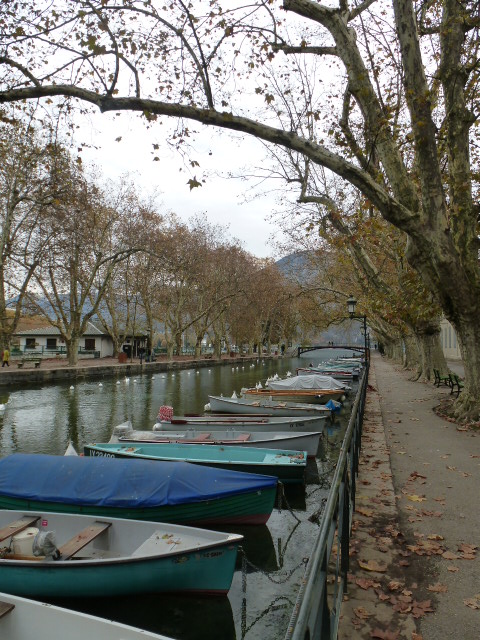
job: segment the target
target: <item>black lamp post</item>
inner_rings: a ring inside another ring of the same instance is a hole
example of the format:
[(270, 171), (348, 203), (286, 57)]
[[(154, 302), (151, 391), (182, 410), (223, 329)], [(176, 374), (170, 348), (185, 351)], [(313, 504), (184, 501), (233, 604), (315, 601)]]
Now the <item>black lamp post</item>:
[(367, 315), (356, 315), (355, 312), (357, 301), (351, 294), (347, 301), (347, 306), (349, 315), (351, 319), (359, 319), (363, 321), (364, 344), (365, 356), (365, 360), (368, 360), (368, 349), (367, 326)]

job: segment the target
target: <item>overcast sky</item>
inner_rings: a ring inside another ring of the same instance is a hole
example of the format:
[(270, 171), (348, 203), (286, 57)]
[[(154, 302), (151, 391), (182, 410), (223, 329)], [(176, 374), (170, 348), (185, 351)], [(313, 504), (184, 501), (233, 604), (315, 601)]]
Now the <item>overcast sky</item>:
[[(228, 235), (240, 240), (246, 250), (258, 257), (281, 257), (268, 243), (272, 236), (280, 237), (280, 232), (268, 218), (276, 204), (273, 194), (251, 200), (253, 181), (245, 182), (239, 179), (226, 179), (229, 171), (237, 173), (248, 164), (259, 166), (265, 154), (262, 144), (250, 137), (237, 135), (233, 137), (210, 127), (193, 124), (192, 128), (201, 131), (193, 158), (200, 162), (200, 168), (196, 167), (188, 172), (181, 157), (163, 142), (170, 127), (174, 125), (173, 121), (154, 125), (149, 131), (135, 115), (124, 113), (114, 119), (112, 114), (94, 114), (84, 121), (78, 134), (78, 138), (100, 148), (87, 150), (82, 153), (84, 160), (98, 165), (105, 177), (115, 178), (128, 171), (136, 175), (139, 187), (149, 193), (157, 191), (162, 210), (174, 212), (184, 221), (196, 214), (205, 212), (210, 223), (228, 226)], [(194, 176), (200, 180), (204, 170), (212, 172), (205, 184), (190, 191), (187, 181)], [(153, 161), (153, 143), (159, 143), (161, 147), (154, 152), (160, 161)], [(223, 173), (225, 177), (212, 175), (216, 171)], [(122, 137), (120, 142), (115, 141), (117, 137)]]

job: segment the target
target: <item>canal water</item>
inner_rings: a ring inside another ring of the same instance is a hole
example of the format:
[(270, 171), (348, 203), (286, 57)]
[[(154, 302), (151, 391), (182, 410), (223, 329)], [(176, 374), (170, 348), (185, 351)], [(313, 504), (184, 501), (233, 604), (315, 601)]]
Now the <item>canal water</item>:
[[(210, 598), (160, 594), (136, 597), (51, 601), (57, 604), (123, 622), (179, 640), (277, 640), (285, 635), (306, 564), (319, 531), (319, 514), (328, 494), (329, 479), (332, 474), (353, 401), (355, 388), (336, 420), (328, 424), (316, 459), (308, 462), (305, 486), (286, 486), (267, 524), (262, 526), (222, 528), (245, 535), (233, 581), (228, 597)], [(173, 406), (175, 415), (203, 412), (209, 394), (229, 396), (243, 387), (252, 386), (276, 374), (283, 376), (301, 366), (341, 355), (338, 351), (317, 351), (300, 358), (256, 361), (168, 372), (81, 382), (6, 389), (0, 390), (0, 401), (6, 408), (0, 415), (0, 458), (15, 452), (63, 455), (70, 440), (79, 452), (85, 443), (108, 441), (115, 425), (130, 419), (135, 429), (151, 429), (161, 405)]]

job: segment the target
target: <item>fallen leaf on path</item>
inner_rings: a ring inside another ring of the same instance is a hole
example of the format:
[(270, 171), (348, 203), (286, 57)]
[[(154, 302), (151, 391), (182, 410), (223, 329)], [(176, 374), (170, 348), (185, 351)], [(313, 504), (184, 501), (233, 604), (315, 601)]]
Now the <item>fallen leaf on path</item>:
[(358, 607), (354, 609), (354, 613), (358, 618), (363, 619), (365, 620), (369, 618), (372, 614), (364, 608), (362, 607)]
[(420, 502), (428, 500), (425, 497), (416, 495), (417, 494), (413, 494), (411, 495), (406, 495), (406, 498), (414, 502)]
[(455, 572), (459, 571), (459, 568), (455, 566), (452, 565), (447, 567), (447, 570), (451, 572)]
[(368, 560), (368, 562), (366, 562), (359, 560), (358, 563), (360, 567), (366, 570), (371, 571), (379, 572), (384, 573), (387, 569), (387, 565), (385, 564), (381, 564), (374, 560)]
[(415, 480), (418, 478), (420, 479), (424, 479), (424, 480), (428, 477), (426, 476), (421, 474), (415, 471), (411, 473), (407, 482)]
[(408, 452), (404, 451), (397, 451), (396, 453), (400, 455), (404, 455)]
[(371, 633), (371, 638), (377, 639), (380, 640), (397, 640), (399, 632), (397, 631), (393, 632), (388, 630), (382, 630), (378, 628), (375, 628)]
[(427, 534), (427, 539), (434, 540), (444, 540), (444, 537), (438, 534), (429, 534), (428, 536)]
[(466, 599), (463, 601), (466, 606), (473, 609), (480, 609), (480, 594), (476, 594), (473, 598)]
[(400, 582), (396, 581), (390, 581), (387, 586), (387, 588), (391, 591), (395, 591), (401, 588), (402, 586), (402, 584)]
[(434, 612), (434, 610), (431, 606), (431, 600), (427, 600), (419, 602), (414, 601), (412, 609), (412, 614), (414, 618), (418, 618), (430, 612)]
[(461, 553), (475, 555), (478, 545), (474, 545), (465, 543), (462, 543), (462, 544), (458, 546), (458, 551), (463, 552)]
[(361, 588), (365, 590), (366, 590), (372, 587), (376, 588), (380, 586), (380, 583), (377, 582), (371, 579), (361, 578), (356, 578), (355, 583)]
[(374, 512), (374, 511), (365, 507), (358, 507), (358, 505), (355, 509), (355, 513), (356, 512), (367, 517), (369, 517), (373, 516)]
[(437, 583), (426, 588), (430, 591), (432, 592), (439, 593), (447, 592), (447, 590), (448, 590), (446, 585), (439, 583)]
[(455, 560), (459, 558), (460, 557), (456, 554), (450, 551), (447, 551), (442, 554), (442, 557), (445, 559), (451, 560)]

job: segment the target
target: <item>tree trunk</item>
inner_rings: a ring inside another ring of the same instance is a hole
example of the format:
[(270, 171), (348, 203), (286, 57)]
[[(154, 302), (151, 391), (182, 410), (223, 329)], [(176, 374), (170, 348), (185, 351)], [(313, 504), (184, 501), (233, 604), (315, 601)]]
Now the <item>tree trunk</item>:
[(198, 335), (196, 336), (195, 349), (195, 358), (197, 358), (198, 359), (201, 355), (201, 346), (203, 335), (202, 333), (202, 335)]
[(78, 362), (78, 355), (79, 337), (73, 337), (65, 341), (67, 357), (70, 366), (76, 366)]
[(469, 420), (480, 421), (479, 405), (480, 391), (480, 327), (479, 323), (471, 323), (468, 321), (461, 327), (462, 331), (457, 336), (464, 366), (465, 375), (464, 388), (460, 394), (456, 403), (455, 410), (455, 415)]
[(175, 345), (177, 356), (183, 355), (182, 354), (182, 334), (178, 332), (175, 335)]
[(404, 357), (404, 367), (407, 369), (417, 369), (417, 379), (421, 374), (421, 370), (420, 357), (418, 348), (417, 343), (413, 335), (408, 335), (404, 337), (405, 352)]
[(446, 362), (440, 340), (440, 328), (436, 332), (421, 332), (416, 335), (416, 339), (419, 353), (420, 354), (421, 372), (422, 379), (430, 381), (434, 378), (433, 373), (433, 368), (443, 371), (447, 370)]

